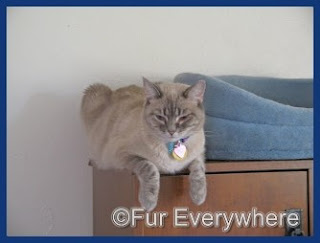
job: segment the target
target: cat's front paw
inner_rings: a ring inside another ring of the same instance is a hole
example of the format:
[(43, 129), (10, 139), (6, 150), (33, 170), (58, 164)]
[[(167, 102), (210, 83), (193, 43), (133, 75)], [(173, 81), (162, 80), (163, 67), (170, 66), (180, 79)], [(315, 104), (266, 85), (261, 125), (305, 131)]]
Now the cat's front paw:
[(153, 194), (149, 192), (143, 192), (143, 191), (139, 193), (139, 201), (141, 205), (145, 210), (149, 212), (151, 211), (157, 206), (158, 196)]
[(196, 205), (200, 205), (203, 204), (206, 198), (207, 192), (206, 182), (205, 177), (203, 179), (197, 180), (191, 180), (190, 195), (191, 199)]
[(206, 198), (206, 192), (200, 192), (202, 193), (196, 192), (190, 192), (190, 196), (194, 204), (195, 203), (196, 205), (200, 205), (203, 204)]
[(143, 161), (140, 161), (140, 163), (136, 164), (136, 167), (134, 171), (137, 175), (139, 179), (140, 184), (139, 193), (139, 201), (141, 205), (145, 210), (149, 212), (153, 210), (156, 206), (157, 204), (158, 196), (160, 185), (160, 175), (158, 170), (156, 166), (151, 163)]

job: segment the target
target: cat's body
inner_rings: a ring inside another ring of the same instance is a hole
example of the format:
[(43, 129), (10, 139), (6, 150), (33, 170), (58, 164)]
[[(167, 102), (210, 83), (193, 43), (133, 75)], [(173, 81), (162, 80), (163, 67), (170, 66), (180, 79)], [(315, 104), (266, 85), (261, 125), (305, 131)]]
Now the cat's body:
[[(204, 201), (206, 192), (204, 174), (204, 134), (203, 127), (204, 117), (198, 124), (194, 122), (197, 126), (191, 131), (185, 130), (178, 133), (178, 124), (175, 125), (175, 131), (169, 131), (174, 135), (169, 135), (164, 125), (169, 126), (170, 113), (177, 122), (179, 112), (194, 109), (195, 100), (189, 100), (179, 96), (190, 87), (184, 84), (162, 83), (155, 85), (145, 80), (145, 88), (131, 85), (112, 92), (108, 87), (101, 84), (91, 85), (85, 92), (82, 104), (82, 117), (85, 123), (89, 139), (90, 158), (98, 169), (128, 169), (137, 174), (140, 182), (140, 194), (139, 198), (142, 206), (148, 210), (152, 210), (156, 205), (159, 188), (159, 173), (175, 173), (187, 168), (191, 171), (194, 166), (194, 173), (201, 182), (193, 191), (200, 191), (203, 195), (197, 195), (193, 198), (195, 203), (199, 204)], [(187, 138), (184, 144), (187, 149), (187, 157), (180, 161), (175, 160), (168, 151), (167, 143), (175, 141), (182, 138)], [(203, 108), (199, 106), (198, 114), (202, 117)], [(160, 111), (164, 112), (160, 117), (160, 113), (154, 117), (154, 111)], [(166, 122), (160, 118), (167, 111)], [(157, 92), (161, 90), (161, 97)]]

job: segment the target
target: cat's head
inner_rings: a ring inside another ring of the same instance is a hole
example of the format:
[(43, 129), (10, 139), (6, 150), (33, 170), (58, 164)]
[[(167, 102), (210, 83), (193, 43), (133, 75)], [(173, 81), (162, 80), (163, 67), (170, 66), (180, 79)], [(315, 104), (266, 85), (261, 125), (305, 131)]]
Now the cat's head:
[(182, 138), (188, 137), (202, 129), (204, 124), (205, 118), (204, 108), (202, 103), (206, 85), (205, 81), (200, 80), (192, 86), (179, 83), (153, 83), (144, 78), (143, 77), (143, 82), (146, 99), (144, 109), (144, 118), (148, 126), (152, 129), (153, 133), (166, 142), (172, 141), (176, 141)]

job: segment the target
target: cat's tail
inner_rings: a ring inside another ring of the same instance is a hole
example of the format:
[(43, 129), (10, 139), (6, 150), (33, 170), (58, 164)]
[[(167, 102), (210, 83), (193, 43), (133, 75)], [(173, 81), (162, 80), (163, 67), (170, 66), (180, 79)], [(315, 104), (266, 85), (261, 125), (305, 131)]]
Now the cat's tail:
[(110, 102), (112, 91), (110, 88), (105, 85), (100, 83), (96, 83), (91, 85), (85, 89), (84, 94), (82, 98), (81, 111), (81, 116), (84, 122), (87, 127), (90, 127), (93, 123), (102, 113), (108, 105)]

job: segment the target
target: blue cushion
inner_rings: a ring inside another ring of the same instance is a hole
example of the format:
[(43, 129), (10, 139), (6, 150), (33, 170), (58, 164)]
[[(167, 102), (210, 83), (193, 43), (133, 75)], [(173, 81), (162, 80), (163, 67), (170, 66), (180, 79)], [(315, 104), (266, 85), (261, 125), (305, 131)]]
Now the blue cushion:
[(206, 112), (206, 121), (205, 125), (206, 137), (206, 158), (212, 160), (271, 160), (300, 159), (313, 158), (313, 130), (312, 79), (286, 79), (259, 77), (237, 76), (218, 76), (212, 77), (199, 74), (189, 73), (183, 73), (176, 76), (174, 81), (192, 85), (196, 82), (201, 79), (206, 81), (207, 87), (204, 99), (204, 104)]

